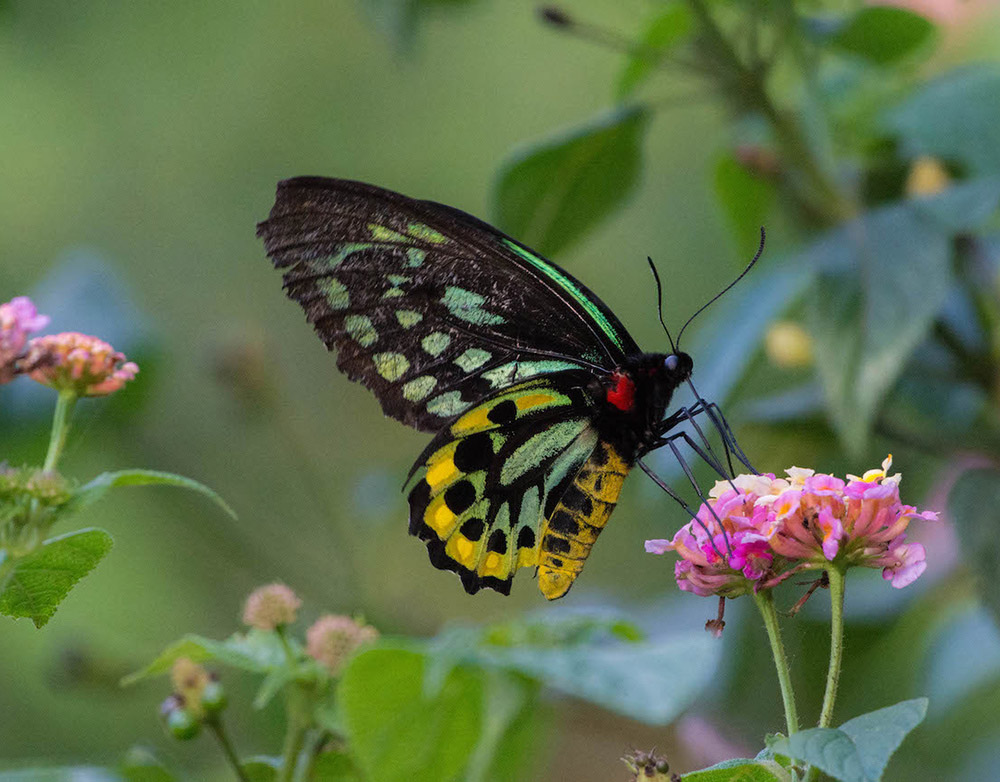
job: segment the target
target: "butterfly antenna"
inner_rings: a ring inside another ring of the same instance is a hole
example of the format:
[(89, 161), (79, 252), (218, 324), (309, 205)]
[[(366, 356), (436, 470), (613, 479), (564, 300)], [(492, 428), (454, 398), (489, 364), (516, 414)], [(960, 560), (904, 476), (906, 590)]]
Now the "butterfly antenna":
[(660, 277), (654, 264), (651, 257), (647, 256), (647, 260), (655, 280), (657, 291), (657, 308), (659, 321), (670, 343), (673, 354), (677, 352), (676, 346), (664, 321), (662, 313), (662, 289)]
[(761, 226), (760, 233), (760, 241), (758, 249), (755, 255), (743, 271), (730, 283), (721, 291), (713, 297), (696, 311), (685, 323), (682, 327), (678, 335), (677, 343), (679, 344), (684, 331), (689, 324), (702, 312), (731, 289), (750, 271), (760, 258), (764, 249), (765, 243), (765, 229)]

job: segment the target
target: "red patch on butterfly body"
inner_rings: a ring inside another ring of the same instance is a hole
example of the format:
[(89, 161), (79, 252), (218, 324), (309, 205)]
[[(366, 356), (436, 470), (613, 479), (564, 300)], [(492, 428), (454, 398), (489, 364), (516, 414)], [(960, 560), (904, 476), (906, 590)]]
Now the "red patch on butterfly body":
[(633, 408), (635, 400), (635, 392), (636, 388), (635, 384), (629, 376), (621, 372), (616, 372), (611, 376), (615, 384), (607, 390), (606, 395), (607, 402), (620, 410), (627, 412)]

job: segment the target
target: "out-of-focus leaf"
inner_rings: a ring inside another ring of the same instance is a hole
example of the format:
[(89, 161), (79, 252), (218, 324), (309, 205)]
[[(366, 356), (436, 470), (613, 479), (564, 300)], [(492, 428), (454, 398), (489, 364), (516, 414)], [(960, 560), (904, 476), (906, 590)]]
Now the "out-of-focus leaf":
[(177, 778), (157, 757), (152, 751), (144, 747), (133, 747), (127, 752), (120, 765), (120, 771), (126, 782), (173, 782)]
[(679, 2), (672, 2), (652, 19), (644, 29), (634, 49), (628, 56), (627, 62), (618, 79), (616, 87), (616, 96), (619, 101), (625, 99), (646, 79), (662, 60), (662, 58), (682, 40), (692, 28), (692, 17), (688, 6)]
[(503, 746), (509, 743), (508, 734), (518, 733), (514, 730), (518, 719), (529, 719), (536, 705), (534, 701), (538, 693), (538, 685), (534, 682), (497, 671), (487, 671), (485, 678), (485, 696), (481, 731), (464, 776), (465, 782), (497, 782), (498, 771), (503, 771), (509, 777), (520, 768), (524, 768), (526, 758), (521, 754), (510, 757), (511, 746)]
[(962, 544), (962, 548), (976, 575), (978, 589), (985, 605), (991, 612), (1000, 627), (1000, 583), (997, 578), (1000, 568), (1000, 478), (1000, 472), (989, 469), (969, 470), (957, 480), (948, 499), (949, 516), (953, 520)]
[(917, 698), (871, 712), (848, 721), (838, 728), (815, 728), (801, 731), (789, 737), (779, 737), (768, 744), (775, 753), (791, 757), (815, 766), (843, 782), (879, 782), (891, 756), (909, 732), (923, 721), (927, 710), (927, 698)]
[(888, 110), (882, 119), (887, 129), (899, 136), (903, 150), (910, 156), (927, 155), (962, 162), (982, 174), (1000, 172), (1000, 67), (991, 64), (968, 66), (955, 70), (925, 84), (900, 105)]
[(0, 614), (17, 618), (28, 617), (39, 628), (48, 622), (61, 602), (77, 582), (93, 569), (114, 545), (111, 536), (102, 529), (88, 528), (49, 539), (33, 553), (17, 560), (0, 594)]
[(282, 767), (282, 759), (279, 757), (265, 756), (254, 756), (245, 760), (241, 763), (242, 769), (250, 782), (273, 782), (277, 780)]
[(429, 696), (424, 691), (426, 660), (421, 653), (394, 649), (372, 649), (356, 656), (347, 666), (339, 684), (337, 697), (343, 713), (348, 740), (367, 778), (373, 782), (393, 782), (397, 780), (437, 782), (457, 777), (467, 763), (481, 730), (483, 703), (483, 684), (481, 675), (467, 669), (453, 668), (437, 695)]
[(111, 771), (100, 767), (84, 766), (76, 767), (48, 768), (25, 769), (9, 771), (0, 771), (0, 782), (122, 782), (122, 777)]
[(752, 247), (754, 242), (759, 240), (761, 227), (764, 223), (776, 197), (776, 189), (774, 183), (752, 173), (731, 155), (727, 154), (720, 157), (716, 162), (714, 179), (716, 195), (729, 221), (739, 247)]
[(823, 395), (821, 387), (816, 382), (808, 382), (768, 396), (749, 400), (739, 405), (736, 412), (741, 420), (771, 424), (805, 419), (821, 413), (823, 409)]
[(718, 665), (721, 647), (705, 633), (694, 633), (654, 642), (582, 645), (560, 649), (521, 647), (482, 649), (479, 656), (483, 662), (531, 677), (556, 690), (572, 695), (649, 724), (667, 724), (692, 703), (710, 681)]
[(828, 39), (830, 44), (843, 51), (860, 56), (871, 62), (881, 65), (891, 64), (913, 53), (930, 41), (935, 31), (935, 26), (925, 17), (905, 9), (887, 6), (867, 6), (856, 13)]
[(965, 698), (971, 697), (1000, 678), (1000, 632), (992, 616), (978, 604), (963, 611), (949, 611), (949, 620), (936, 629), (936, 636), (927, 655), (925, 686), (921, 687), (929, 696), (931, 717), (945, 718), (952, 709)]
[(1000, 177), (988, 176), (954, 185), (944, 192), (913, 200), (913, 207), (917, 213), (946, 230), (954, 232), (964, 232), (974, 230), (995, 213), (1000, 202)]
[(215, 491), (195, 480), (168, 472), (140, 469), (133, 469), (114, 472), (102, 473), (77, 490), (65, 508), (66, 513), (76, 512), (100, 499), (110, 488), (125, 486), (164, 485), (185, 488), (202, 494), (210, 499), (232, 518), (237, 519), (235, 512)]
[(167, 674), (176, 660), (184, 656), (198, 662), (213, 660), (250, 672), (264, 673), (285, 665), (285, 650), (276, 634), (253, 629), (245, 634), (236, 633), (223, 642), (196, 635), (188, 635), (168, 646), (147, 666), (123, 678), (121, 684), (126, 687), (148, 677)]
[(258, 689), (253, 701), (253, 707), (256, 709), (263, 709), (283, 687), (293, 679), (295, 675), (294, 671), (287, 667), (280, 667), (270, 671)]
[(515, 238), (545, 255), (553, 255), (575, 241), (624, 202), (638, 180), (641, 168), (641, 141), (649, 114), (645, 108), (638, 106), (619, 109), (554, 137), (530, 144), (511, 153), (499, 170), (494, 190), (495, 212), (498, 224)]
[(926, 335), (935, 316), (944, 304), (951, 280), (949, 236), (924, 219), (907, 203), (873, 211), (824, 237), (804, 252), (803, 261), (820, 270), (808, 302), (808, 325), (814, 340), (817, 370), (823, 385), (831, 420), (846, 448), (857, 454), (863, 447), (875, 414), (913, 350)]
[(682, 775), (681, 779), (685, 782), (788, 782), (791, 778), (789, 773), (776, 762), (769, 760), (752, 760), (742, 759), (722, 763), (707, 769), (692, 772)]
[(364, 778), (351, 757), (346, 752), (328, 751), (320, 754), (316, 759), (308, 782), (364, 782)]

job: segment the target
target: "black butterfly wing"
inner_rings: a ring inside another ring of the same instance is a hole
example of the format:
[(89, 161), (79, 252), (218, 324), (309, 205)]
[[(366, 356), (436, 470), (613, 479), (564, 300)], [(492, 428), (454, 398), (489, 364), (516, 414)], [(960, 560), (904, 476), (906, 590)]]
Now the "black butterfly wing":
[(337, 349), (340, 370), (373, 390), (387, 414), (421, 430), (433, 431), (488, 396), (532, 377), (594, 364), (610, 371), (639, 349), (622, 325), (604, 304), (572, 276), (490, 226), (458, 210), (358, 182), (304, 176), (280, 183), (270, 216), (257, 229), (275, 266), (283, 269), (286, 292), (301, 305), (328, 348)]

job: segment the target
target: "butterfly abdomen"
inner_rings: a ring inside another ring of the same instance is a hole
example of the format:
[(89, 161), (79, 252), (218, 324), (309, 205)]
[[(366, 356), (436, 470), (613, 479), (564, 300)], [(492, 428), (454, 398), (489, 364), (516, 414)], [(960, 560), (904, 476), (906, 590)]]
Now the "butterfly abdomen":
[(547, 599), (552, 600), (565, 595), (582, 569), (594, 543), (606, 524), (619, 498), (624, 480), (631, 465), (618, 448), (610, 442), (601, 441), (575, 477), (551, 513), (543, 529), (539, 546), (538, 575), (539, 588)]

